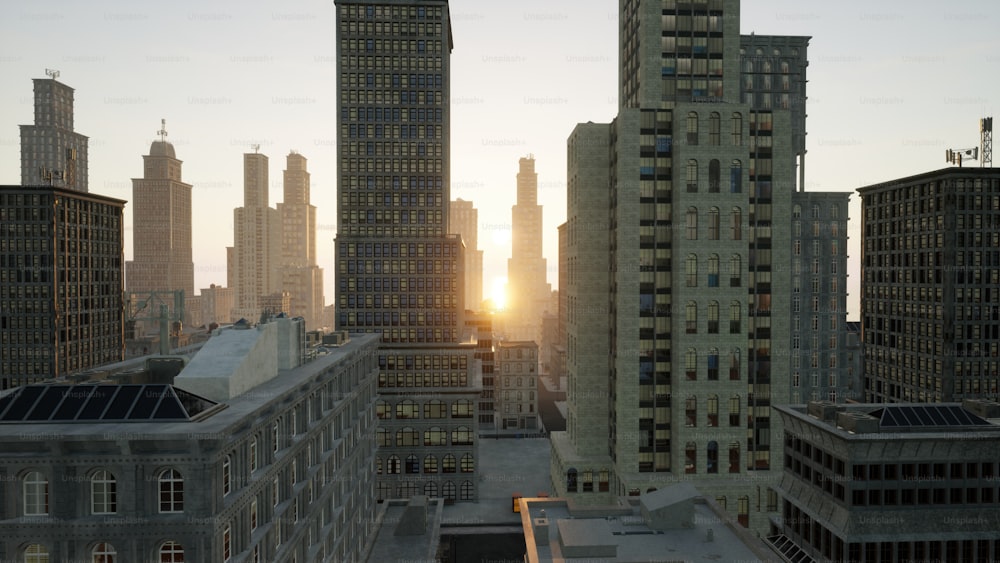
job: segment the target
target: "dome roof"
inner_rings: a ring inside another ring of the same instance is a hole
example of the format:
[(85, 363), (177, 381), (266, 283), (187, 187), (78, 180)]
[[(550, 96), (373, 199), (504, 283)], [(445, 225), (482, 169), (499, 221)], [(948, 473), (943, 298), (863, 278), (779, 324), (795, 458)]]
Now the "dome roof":
[(168, 142), (162, 140), (152, 141), (149, 153), (150, 156), (164, 156), (172, 158), (176, 158), (175, 152), (173, 146)]

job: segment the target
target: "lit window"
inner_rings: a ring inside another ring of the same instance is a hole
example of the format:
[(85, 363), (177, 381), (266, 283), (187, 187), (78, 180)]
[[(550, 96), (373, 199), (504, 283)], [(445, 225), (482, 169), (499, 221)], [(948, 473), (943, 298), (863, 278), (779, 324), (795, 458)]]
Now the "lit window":
[(24, 555), (24, 563), (49, 563), (49, 554), (47, 548), (39, 544), (31, 544), (25, 548)]
[(167, 541), (159, 549), (160, 563), (184, 563), (184, 551), (181, 545), (172, 541)]

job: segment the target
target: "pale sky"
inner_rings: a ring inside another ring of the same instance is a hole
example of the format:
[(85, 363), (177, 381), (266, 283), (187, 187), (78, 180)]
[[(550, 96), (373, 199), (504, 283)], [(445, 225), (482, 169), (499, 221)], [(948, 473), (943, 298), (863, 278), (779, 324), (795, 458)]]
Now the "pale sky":
[[(142, 175), (142, 161), (164, 117), (187, 183), (193, 184), (195, 287), (225, 283), (225, 247), (232, 244), (232, 209), (242, 204), (242, 156), (256, 142), (270, 158), (271, 206), (280, 201), (285, 156), (294, 149), (306, 157), (312, 177), (312, 203), (318, 207), (319, 264), (325, 269), (326, 303), (333, 302), (335, 214), (335, 17), (333, 0), (250, 0), (146, 2), (50, 0), (2, 4), (0, 19), (0, 184), (20, 184), (18, 124), (32, 124), (32, 78), (45, 78), (45, 68), (60, 70), (59, 80), (75, 89), (75, 129), (90, 138), (90, 192), (131, 200), (131, 179)], [(981, 0), (945, 4), (923, 0), (836, 1), (744, 0), (741, 9), (741, 33), (811, 36), (808, 74), (806, 188), (813, 191), (853, 191), (860, 186), (946, 167), (944, 149), (975, 147), (979, 143), (978, 119), (1000, 109), (1000, 2)], [(480, 211), (479, 247), (485, 251), (485, 296), (496, 278), (505, 278), (518, 158), (533, 153), (539, 178), (539, 201), (544, 207), (544, 249), (551, 283), (557, 284), (557, 226), (565, 220), (566, 139), (577, 122), (608, 122), (616, 115), (617, 0), (452, 0), (452, 198), (471, 200)], [(849, 319), (858, 319), (860, 210), (855, 194), (851, 214)], [(126, 206), (126, 259), (132, 256), (130, 206)]]

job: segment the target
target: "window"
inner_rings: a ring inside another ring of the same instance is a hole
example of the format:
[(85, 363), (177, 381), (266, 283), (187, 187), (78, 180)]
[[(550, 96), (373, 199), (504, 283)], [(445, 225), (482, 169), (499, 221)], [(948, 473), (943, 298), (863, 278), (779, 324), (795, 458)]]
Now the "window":
[(730, 193), (742, 193), (742, 165), (741, 160), (732, 160), (730, 172)]
[(105, 470), (99, 470), (94, 473), (91, 478), (91, 496), (92, 514), (113, 514), (117, 512), (117, 502), (116, 481), (113, 475), (109, 472)]
[(426, 455), (423, 461), (423, 473), (438, 473), (438, 462), (436, 457), (432, 455)]
[(710, 301), (708, 305), (708, 334), (718, 334), (719, 330), (719, 306), (717, 301)]
[(405, 427), (398, 431), (397, 430), (396, 439), (396, 446), (398, 447), (419, 445), (420, 436), (418, 431), (410, 427)]
[(160, 563), (184, 563), (184, 551), (181, 545), (172, 541), (168, 541), (161, 546), (159, 551)]
[(719, 427), (718, 419), (719, 400), (717, 395), (709, 395), (707, 402), (707, 425), (710, 427)]
[(387, 429), (382, 427), (376, 429), (377, 442), (380, 447), (388, 447), (392, 446), (390, 435)]
[(693, 193), (697, 192), (698, 172), (698, 165), (697, 160), (689, 159), (687, 162), (686, 173), (687, 183), (686, 181), (687, 188), (687, 192)]
[(223, 556), (223, 561), (230, 561), (231, 559), (232, 546), (231, 527), (227, 524), (224, 528), (222, 534)]
[(733, 146), (741, 146), (742, 126), (742, 115), (738, 112), (733, 112), (731, 121), (732, 127), (731, 129), (732, 141)]
[(709, 145), (717, 146), (721, 144), (720, 123), (721, 121), (720, 114), (716, 112), (711, 112), (709, 119)]
[(718, 380), (719, 372), (719, 352), (717, 348), (711, 348), (708, 357), (708, 380), (713, 381)]
[(419, 461), (416, 455), (411, 454), (406, 457), (404, 472), (408, 474), (416, 474), (420, 473)]
[(439, 427), (434, 426), (424, 431), (424, 446), (441, 446), (446, 445), (447, 436), (446, 432)]
[(688, 348), (685, 357), (685, 364), (686, 380), (693, 381), (697, 379), (697, 351), (693, 348)]
[(376, 402), (376, 414), (377, 418), (382, 420), (389, 419), (391, 415), (390, 412), (389, 405), (386, 401), (380, 400)]
[(730, 372), (730, 380), (740, 380), (740, 349), (733, 349), (730, 354), (729, 370)]
[(730, 334), (739, 334), (741, 331), (741, 305), (739, 301), (733, 300), (730, 307)]
[(720, 162), (716, 159), (711, 159), (709, 165), (709, 193), (719, 193), (721, 181)]
[(94, 563), (115, 563), (116, 561), (117, 552), (111, 543), (101, 542), (94, 546), (91, 551), (92, 561)]
[(231, 491), (231, 455), (227, 454), (224, 458), (222, 466), (222, 483), (224, 496), (229, 494)]
[(158, 477), (159, 509), (159, 513), (174, 513), (183, 512), (183, 506), (184, 502), (183, 495), (183, 479), (180, 473), (174, 469), (168, 469), (161, 472)]
[(49, 484), (46, 478), (41, 472), (36, 471), (32, 471), (25, 474), (23, 478), (23, 497), (24, 515), (29, 516), (47, 515), (49, 507)]
[(730, 260), (730, 287), (741, 287), (741, 258), (739, 254), (732, 254)]
[(470, 428), (465, 426), (460, 426), (452, 431), (452, 445), (472, 445), (473, 441), (472, 432)]
[(277, 453), (279, 449), (279, 433), (280, 419), (274, 423), (272, 427), (272, 445), (273, 453)]
[(717, 254), (710, 254), (708, 261), (708, 287), (718, 287), (719, 275), (719, 258)]
[(685, 446), (685, 474), (695, 474), (697, 471), (697, 448), (695, 442), (687, 442)]
[(49, 554), (47, 548), (39, 544), (31, 544), (25, 548), (24, 555), (24, 563), (49, 563)]
[(696, 255), (692, 253), (693, 254), (688, 254), (685, 265), (686, 269), (686, 287), (697, 287), (697, 278), (698, 260)]
[(456, 459), (454, 455), (450, 454), (446, 454), (442, 461), (442, 473), (456, 473)]
[(692, 395), (685, 400), (685, 427), (697, 427), (697, 401), (696, 396)]
[(737, 207), (732, 207), (730, 224), (731, 232), (731, 240), (741, 240), (742, 238), (741, 234), (742, 230), (741, 208)]
[(251, 501), (250, 508), (250, 529), (251, 533), (257, 529), (258, 525), (258, 504), (256, 499)]
[(686, 127), (687, 125), (686, 136), (686, 140), (689, 145), (698, 145), (698, 114), (695, 112), (689, 112), (687, 116)]
[(427, 402), (424, 406), (424, 418), (433, 419), (438, 419), (445, 418), (446, 414), (446, 407), (443, 401), (434, 399)]
[(460, 500), (472, 500), (474, 495), (474, 487), (471, 481), (464, 481), (461, 486), (460, 491)]
[(399, 474), (401, 469), (401, 464), (400, 459), (397, 455), (393, 454), (388, 457), (386, 467), (386, 474)]
[(740, 457), (740, 447), (739, 442), (732, 442), (729, 446), (729, 473), (739, 473)]
[(738, 395), (733, 395), (729, 401), (729, 422), (731, 427), (735, 427), (740, 426), (740, 399)]
[(714, 441), (710, 441), (707, 446), (707, 456), (706, 473), (718, 473), (718, 444)]
[(415, 401), (409, 399), (405, 399), (396, 404), (396, 418), (401, 419), (419, 418), (419, 408)]
[(698, 225), (697, 208), (693, 207), (689, 207), (686, 214), (686, 236), (688, 240), (697, 240), (697, 231)]
[(251, 474), (257, 469), (258, 465), (257, 439), (256, 437), (252, 437), (249, 444), (249, 458), (250, 470)]
[(451, 418), (473, 418), (473, 404), (471, 400), (461, 399), (454, 402), (451, 407)]
[(693, 301), (688, 301), (686, 308), (686, 333), (691, 334), (697, 334), (697, 304)]
[(466, 473), (470, 473), (474, 471), (474, 459), (471, 454), (465, 453), (462, 457), (460, 461), (460, 468), (461, 472)]

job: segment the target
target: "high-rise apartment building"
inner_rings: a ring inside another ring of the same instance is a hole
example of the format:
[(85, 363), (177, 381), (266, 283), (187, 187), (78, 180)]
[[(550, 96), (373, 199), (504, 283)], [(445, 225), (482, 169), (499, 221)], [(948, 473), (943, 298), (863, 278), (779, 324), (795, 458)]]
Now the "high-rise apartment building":
[[(337, 269), (336, 328), (343, 331), (381, 333), (379, 393), (388, 406), (381, 423), (380, 457), (385, 463), (378, 487), (380, 500), (424, 493), (456, 500), (476, 500), (478, 476), (475, 469), (478, 438), (477, 403), (482, 390), (473, 344), (459, 344), (464, 328), (465, 288), (463, 240), (449, 225), (450, 179), (450, 54), (453, 46), (447, 0), (403, 1), (337, 0), (338, 150), (338, 228), (335, 247)], [(447, 473), (463, 473), (461, 481)]]
[(505, 313), (505, 336), (511, 340), (524, 340), (541, 343), (542, 314), (551, 306), (551, 286), (546, 282), (547, 270), (546, 261), (542, 254), (542, 206), (537, 204), (537, 176), (534, 157), (530, 155), (519, 160), (519, 170), (517, 176), (516, 204), (512, 208), (512, 248), (511, 257), (508, 261), (508, 280)]
[(123, 359), (124, 348), (123, 255), (123, 218), (124, 201), (79, 191), (41, 186), (0, 186), (0, 388), (7, 388), (69, 374)]
[(268, 156), (255, 152), (244, 154), (244, 206), (234, 209), (234, 244), (232, 252), (227, 251), (227, 257), (232, 259), (227, 265), (233, 275), (229, 285), (235, 289), (235, 307), (232, 318), (256, 321), (263, 311), (261, 298), (279, 291), (280, 285), (281, 228), (280, 217), (276, 209), (269, 207)]
[(645, 2), (621, 0), (619, 114), (611, 124), (579, 124), (568, 140), (567, 255), (566, 311), (568, 391), (567, 432), (553, 434), (552, 480), (558, 494), (589, 503), (606, 502), (614, 495), (632, 495), (679, 479), (690, 480), (753, 529), (766, 529), (766, 514), (777, 507), (773, 453), (781, 422), (771, 416), (770, 404), (788, 402), (789, 308), (784, 296), (790, 294), (791, 197), (795, 184), (795, 160), (790, 109), (757, 109), (741, 100), (739, 0)]
[(21, 147), (21, 185), (59, 187), (82, 192), (88, 192), (88, 138), (74, 131), (74, 89), (57, 81), (58, 71), (47, 71), (51, 79), (33, 79), (34, 89), (34, 125), (20, 125)]
[(450, 202), (450, 211), (449, 218), (452, 232), (461, 235), (465, 248), (464, 272), (465, 286), (465, 305), (469, 310), (477, 311), (481, 309), (483, 298), (483, 251), (478, 249), (478, 211), (471, 201), (465, 201), (460, 198)]
[(323, 288), (323, 270), (316, 265), (316, 207), (310, 204), (310, 177), (304, 156), (293, 151), (286, 158), (286, 169), (283, 176), (284, 198), (277, 206), (281, 221), (281, 288), (291, 294), (289, 315), (305, 318), (307, 329), (312, 330), (322, 326), (322, 309), (324, 305)]
[[(143, 177), (132, 179), (133, 259), (125, 263), (125, 292), (137, 294), (140, 298), (153, 292), (183, 291), (185, 299), (194, 297), (194, 268), (192, 258), (192, 186), (182, 181), (181, 169), (182, 161), (177, 159), (173, 145), (165, 140), (165, 125), (160, 131), (161, 139), (152, 142), (148, 155), (143, 156), (144, 170)], [(173, 303), (173, 299), (166, 299), (166, 303)]]
[(791, 404), (814, 400), (827, 400), (835, 402), (861, 399), (851, 381), (850, 370), (851, 365), (846, 316), (847, 286), (847, 228), (849, 192), (798, 192), (792, 193), (791, 234)]
[(211, 284), (209, 288), (202, 288), (200, 293), (202, 309), (201, 319), (205, 325), (209, 325), (213, 323), (221, 324), (227, 324), (239, 319), (232, 319), (231, 315), (234, 308), (234, 290), (230, 287), (220, 287), (215, 284)]
[(519, 429), (532, 430), (538, 428), (539, 349), (538, 344), (533, 341), (504, 341), (497, 344), (496, 351), (497, 383), (496, 387), (500, 429)]
[(1000, 389), (1000, 309), (995, 305), (1000, 297), (1000, 183), (1000, 168), (948, 168), (858, 188), (862, 199), (862, 260), (861, 299), (864, 358), (864, 401), (869, 402), (951, 402), (970, 398), (995, 397)]

